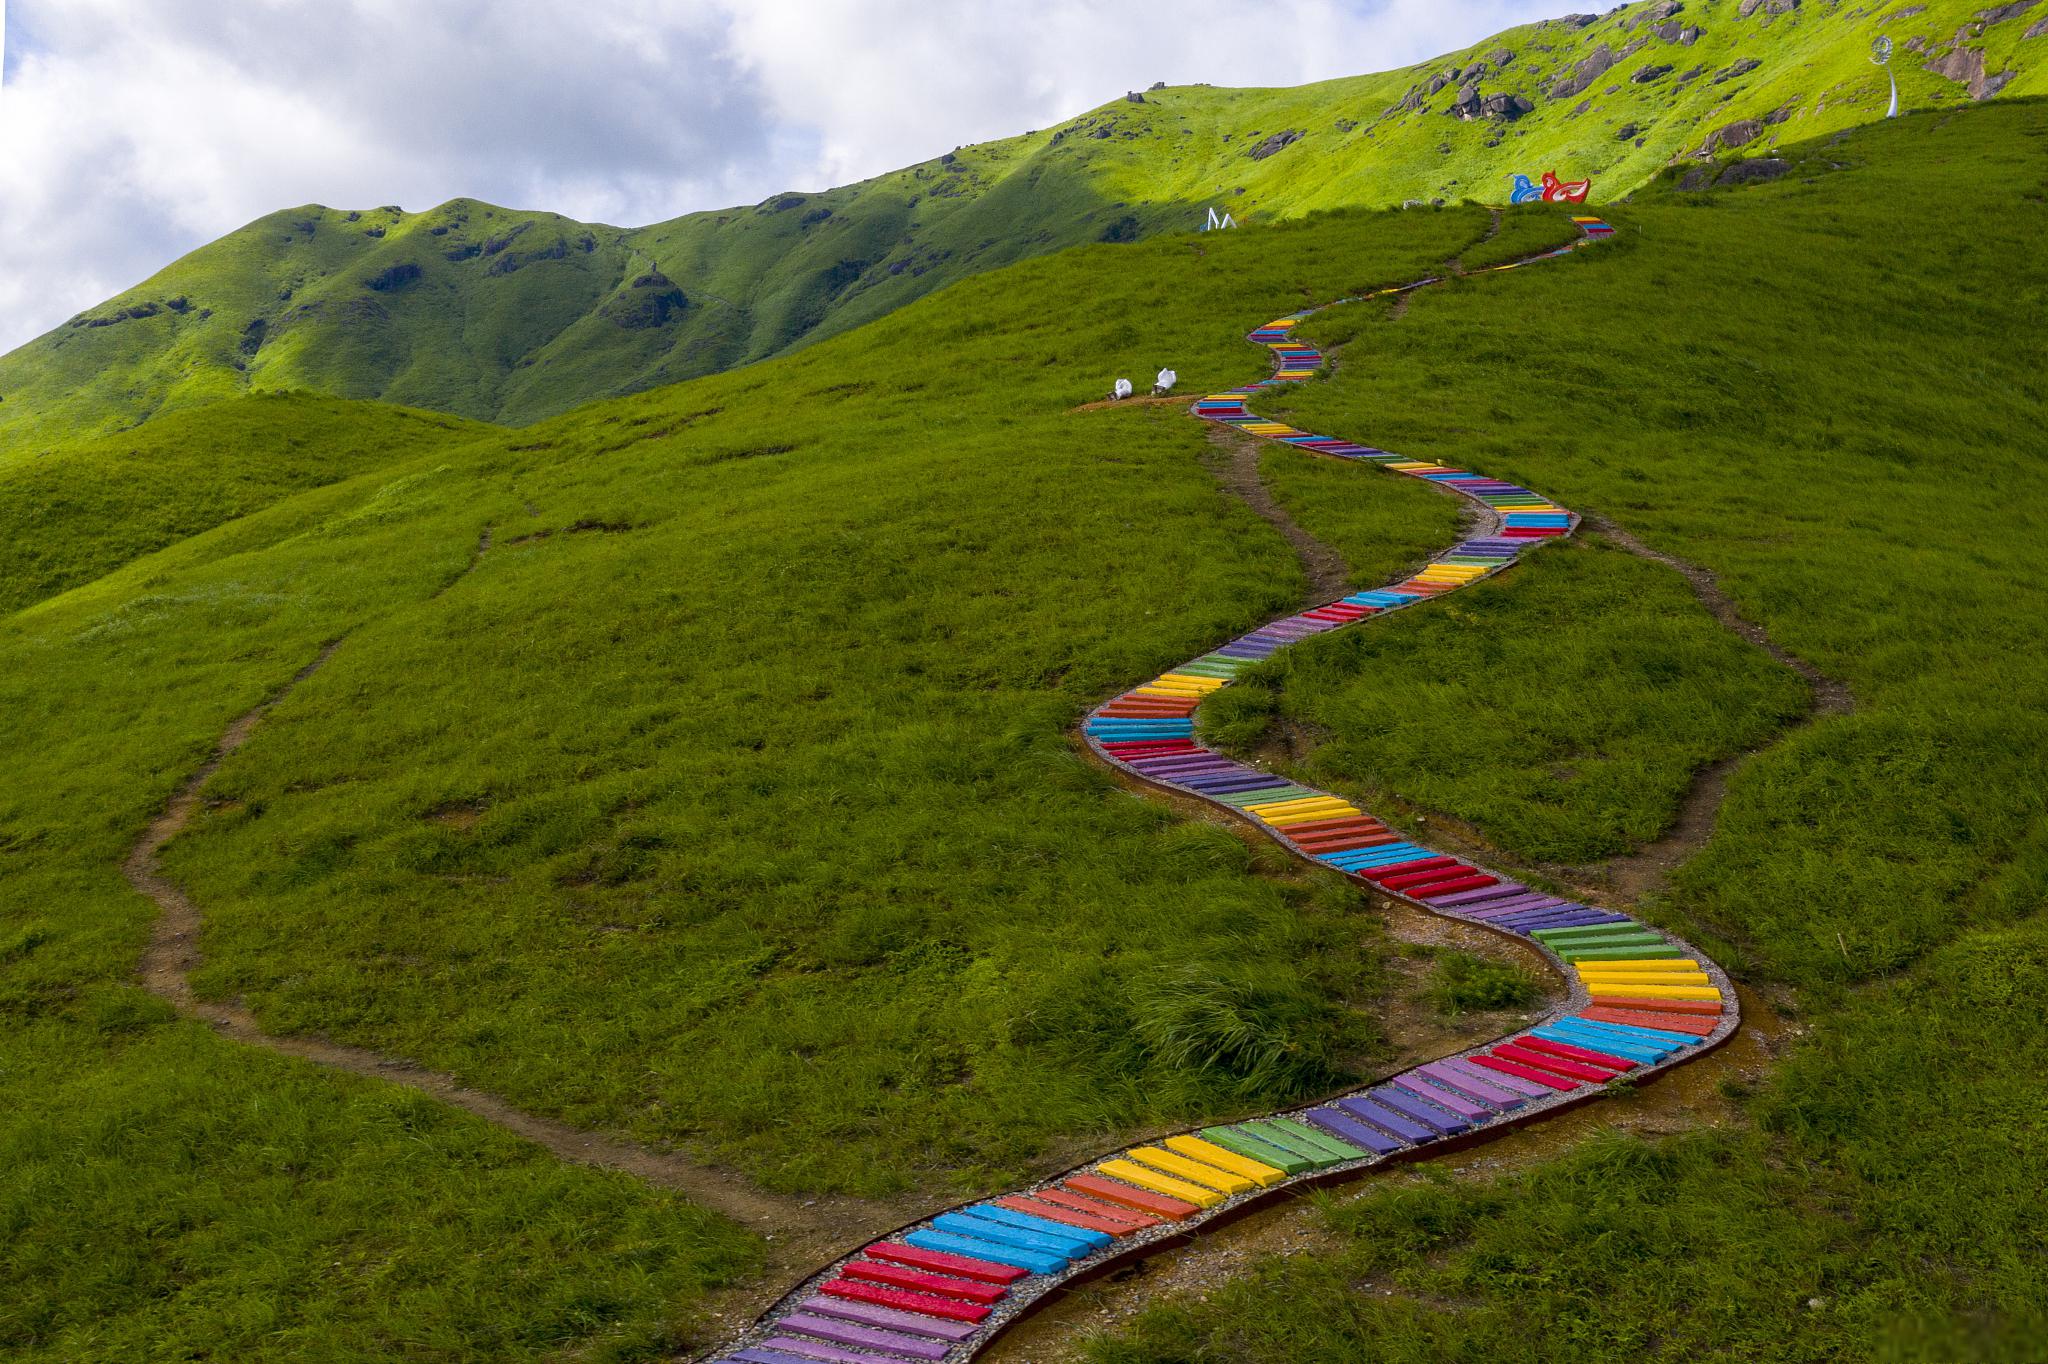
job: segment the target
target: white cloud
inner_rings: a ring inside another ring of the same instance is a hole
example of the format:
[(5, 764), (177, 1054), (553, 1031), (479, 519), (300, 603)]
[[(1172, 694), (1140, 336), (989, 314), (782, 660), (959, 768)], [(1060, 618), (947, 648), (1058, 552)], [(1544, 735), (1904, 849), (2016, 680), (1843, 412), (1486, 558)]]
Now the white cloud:
[(176, 256), (271, 210), (303, 203), (424, 208), (462, 194), (608, 222), (635, 223), (861, 178), (966, 143), (1046, 126), (1153, 80), (1270, 86), (1404, 65), (1550, 11), (1553, 0), (1184, 0), (1172, 8), (1138, 0), (949, 0), (583, 0), (569, 5), (432, 0), (16, 0), (7, 16), (6, 75), (0, 105), (0, 348), (11, 347), (140, 280)]

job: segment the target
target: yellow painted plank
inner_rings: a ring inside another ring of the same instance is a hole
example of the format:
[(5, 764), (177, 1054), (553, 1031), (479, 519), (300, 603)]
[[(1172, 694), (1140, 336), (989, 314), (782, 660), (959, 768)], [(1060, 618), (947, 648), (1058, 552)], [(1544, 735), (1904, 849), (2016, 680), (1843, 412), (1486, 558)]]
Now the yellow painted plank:
[(1263, 1187), (1279, 1182), (1286, 1177), (1283, 1171), (1243, 1156), (1200, 1138), (1188, 1135), (1179, 1135), (1165, 1139), (1163, 1144), (1183, 1156), (1242, 1175)]
[(1652, 972), (1701, 971), (1701, 963), (1694, 959), (1680, 958), (1650, 959), (1589, 960), (1580, 964), (1585, 971), (1597, 973), (1632, 972), (1645, 971)]
[(1159, 1193), (1178, 1198), (1202, 1207), (1214, 1207), (1223, 1201), (1224, 1196), (1208, 1188), (1168, 1176), (1129, 1160), (1111, 1159), (1097, 1167), (1098, 1173)]
[(1153, 1146), (1142, 1146), (1128, 1150), (1127, 1155), (1148, 1165), (1228, 1195), (1247, 1191), (1255, 1187), (1252, 1180)]
[(1616, 997), (1720, 1001), (1722, 997), (1718, 990), (1710, 986), (1705, 987), (1630, 983), (1609, 983), (1597, 985), (1587, 982), (1590, 994)]
[(1644, 970), (1620, 971), (1604, 971), (1605, 963), (1595, 962), (1577, 963), (1581, 979), (1643, 980), (1661, 983), (1679, 983), (1706, 982), (1708, 978), (1705, 972), (1696, 967), (1686, 968), (1678, 965), (1663, 971)]
[(1335, 807), (1310, 811), (1305, 813), (1260, 817), (1269, 825), (1283, 830), (1296, 825), (1349, 816), (1363, 816), (1363, 812), (1356, 807), (1346, 804)]
[(1284, 816), (1304, 813), (1312, 809), (1323, 809), (1343, 806), (1348, 804), (1337, 797), (1324, 796), (1312, 798), (1303, 798), (1273, 803), (1246, 805), (1245, 808), (1264, 817), (1274, 815)]

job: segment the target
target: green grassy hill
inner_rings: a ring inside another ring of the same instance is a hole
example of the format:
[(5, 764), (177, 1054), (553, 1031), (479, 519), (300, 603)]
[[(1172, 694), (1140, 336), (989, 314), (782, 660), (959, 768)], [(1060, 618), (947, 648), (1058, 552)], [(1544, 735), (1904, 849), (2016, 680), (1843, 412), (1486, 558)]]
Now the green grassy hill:
[(1979, 0), (1876, 5), (1667, 1), (1514, 29), (1415, 68), (1283, 90), (1163, 89), (1116, 101), (1053, 128), (970, 148), (859, 184), (627, 230), (459, 199), (423, 213), (296, 208), (261, 218), (0, 360), (0, 452), (131, 425), (152, 415), (243, 392), (299, 388), (521, 424), (583, 402), (719, 371), (856, 327), (967, 275), (1068, 246), (1190, 227), (1213, 205), (1246, 222), (1271, 221), (1326, 207), (1394, 205), (1410, 199), (1504, 201), (1512, 172), (1595, 178), (1597, 199), (1613, 200), (1710, 144), (1751, 149), (1853, 126), (1883, 113), (1886, 85), (1866, 56), (1875, 33), (1895, 37), (1902, 90), (1913, 108), (1950, 106), (1993, 94), (2048, 93), (2048, 37), (2029, 37), (2030, 15), (1978, 23)]
[[(1229, 234), (1085, 246), (977, 277), (795, 354), (500, 431), (436, 430), (365, 404), (306, 404), (322, 446), (360, 446), (379, 467), (297, 492), (284, 454), (256, 509), (151, 552), (41, 542), (43, 582), (80, 584), (0, 618), (0, 1208), (0, 1353), (10, 1358), (656, 1360), (705, 1341), (705, 1295), (757, 1272), (762, 1244), (665, 1190), (573, 1168), (424, 1099), (253, 1051), (177, 1017), (135, 981), (153, 910), (120, 872), (145, 825), (233, 722), (337, 647), (220, 769), (164, 865), (203, 911), (201, 997), (245, 1002), (274, 1034), (318, 1034), (435, 1064), (532, 1111), (689, 1150), (772, 1191), (933, 1199), (1003, 1185), (1144, 1128), (1265, 1109), (1387, 1064), (1398, 952), (1346, 886), (1114, 786), (1070, 738), (1088, 704), (1300, 601), (1307, 583), (1285, 540), (1219, 484), (1209, 433), (1175, 407), (1072, 408), (1169, 362), (1197, 392), (1261, 372), (1244, 330), (1284, 311), (1492, 254), (1484, 210), (1326, 213)], [(1732, 1130), (1598, 1144), (1528, 1177), (1390, 1195), (1336, 1219), (1342, 1257), (1267, 1267), (1253, 1291), (1165, 1309), (1104, 1358), (1464, 1357), (1645, 1359), (1990, 1357), (2044, 1300), (2038, 1190), (2048, 822), (2038, 655), (2048, 103), (2018, 100), (1906, 119), (1795, 149), (1776, 183), (1651, 193), (1609, 210), (1618, 239), (1561, 262), (1318, 320), (1340, 366), (1294, 399), (1302, 421), (1518, 478), (1718, 570), (1754, 620), (1855, 688), (1857, 713), (1802, 732), (1745, 768), (1709, 849), (1648, 909), (1783, 995), (1801, 1027)], [(1418, 653), (1332, 652), (1268, 687), (1327, 726), (1324, 770), (1471, 821), (1514, 856), (1546, 856), (1558, 808), (1627, 811), (1603, 831), (1622, 843), (1664, 823), (1698, 764), (1781, 734), (1795, 687), (1756, 651), (1726, 639), (1677, 578), (1588, 542), (1387, 626)], [(1373, 581), (1447, 542), (1456, 515), (1426, 486), (1278, 454), (1271, 485)], [(1443, 613), (1485, 612), (1501, 643), (1432, 676)], [(270, 408), (225, 403), (182, 418), (180, 447), (225, 448)], [(1460, 746), (1455, 772), (1387, 760), (1499, 728), (1502, 696), (1519, 696), (1517, 742)], [(219, 485), (199, 482), (163, 525), (203, 525)], [(1362, 709), (1360, 690), (1426, 692), (1431, 705)], [(1555, 223), (1513, 214), (1511, 239), (1535, 245)]]
[(258, 510), (296, 492), (340, 481), (491, 430), (452, 416), (297, 393), (253, 396), (169, 414), (125, 433), (74, 441), (0, 466), (0, 603), (4, 615), (104, 575), (127, 562)]

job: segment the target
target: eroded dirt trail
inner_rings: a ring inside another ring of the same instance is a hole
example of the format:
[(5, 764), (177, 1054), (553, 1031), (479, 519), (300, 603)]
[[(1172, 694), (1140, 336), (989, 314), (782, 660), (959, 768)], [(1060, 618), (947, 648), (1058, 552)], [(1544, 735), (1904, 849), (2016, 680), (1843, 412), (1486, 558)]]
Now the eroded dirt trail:
[(1641, 539), (1604, 518), (1588, 516), (1586, 526), (1629, 554), (1671, 568), (1685, 578), (1699, 602), (1728, 630), (1803, 678), (1810, 688), (1811, 706), (1803, 722), (1782, 732), (1765, 747), (1718, 761), (1701, 770), (1694, 778), (1670, 828), (1655, 841), (1627, 854), (1575, 871), (1574, 877), (1626, 902), (1636, 902), (1662, 891), (1672, 871), (1703, 848), (1712, 835), (1733, 774), (1756, 757), (1788, 741), (1796, 734), (1827, 719), (1850, 713), (1856, 704), (1850, 688), (1774, 642), (1763, 628), (1742, 615), (1710, 571), (1648, 546)]
[[(463, 1110), (546, 1149), (561, 1160), (620, 1172), (681, 1194), (766, 1238), (771, 1266), (780, 1273), (802, 1266), (903, 1221), (912, 1211), (902, 1206), (850, 1199), (802, 1199), (767, 1193), (736, 1173), (696, 1161), (685, 1154), (584, 1130), (523, 1110), (452, 1075), (401, 1058), (312, 1036), (276, 1036), (265, 1031), (252, 1013), (239, 1005), (198, 998), (191, 981), (200, 961), (201, 914), (192, 899), (165, 875), (159, 862), (162, 849), (189, 825), (203, 803), (205, 787), (227, 757), (248, 742), (271, 712), (334, 657), (343, 641), (334, 639), (273, 695), (228, 725), (208, 759), (188, 777), (130, 851), (122, 866), (127, 880), (159, 910), (140, 967), (141, 982), (186, 1017), (205, 1022), (226, 1038), (300, 1060), (406, 1087)], [(714, 1305), (714, 1315), (743, 1321), (775, 1294), (766, 1285), (727, 1304)], [(492, 546), (486, 531), (471, 562), (435, 594), (445, 592), (475, 567)]]

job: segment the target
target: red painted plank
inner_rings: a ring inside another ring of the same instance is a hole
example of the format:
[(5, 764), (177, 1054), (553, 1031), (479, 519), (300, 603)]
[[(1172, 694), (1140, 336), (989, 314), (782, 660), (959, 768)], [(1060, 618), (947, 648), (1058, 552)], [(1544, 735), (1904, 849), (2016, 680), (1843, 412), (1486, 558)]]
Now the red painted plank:
[(881, 1285), (848, 1278), (830, 1280), (819, 1286), (819, 1292), (828, 1295), (916, 1313), (941, 1319), (977, 1323), (985, 1319), (990, 1313), (990, 1307), (960, 1301), (952, 1298)]
[(1286, 831), (1290, 837), (1328, 833), (1369, 832), (1385, 831), (1385, 826), (1379, 821), (1369, 818), (1348, 815), (1329, 819), (1307, 822), (1288, 826)]
[(1480, 889), (1500, 883), (1499, 878), (1480, 873), (1450, 881), (1431, 885), (1409, 892), (1417, 898), (1431, 899), (1464, 891)]
[(1564, 1059), (1617, 1072), (1623, 1072), (1633, 1068), (1636, 1063), (1610, 1054), (1548, 1039), (1529, 1036), (1517, 1040), (1516, 1046), (1538, 1051)]
[(1473, 1065), (1511, 1075), (1561, 1091), (1567, 1091), (1580, 1087), (1575, 1083), (1559, 1076), (1508, 1060), (1489, 1055), (1475, 1055), (1463, 1059)]
[(1598, 1022), (1642, 1027), (1699, 1036), (1710, 1035), (1718, 1025), (1717, 1020), (1690, 1015), (1595, 1006), (1582, 1010), (1580, 1016)]
[(1120, 1205), (1134, 1208), (1174, 1220), (1181, 1220), (1200, 1210), (1197, 1206), (1182, 1200), (1140, 1189), (1105, 1177), (1089, 1174), (1077, 1174), (1065, 1180), (1065, 1187)]
[(1529, 1049), (1517, 1043), (1504, 1044), (1493, 1049), (1491, 1054), (1497, 1058), (1552, 1072), (1556, 1074), (1586, 1081), (1603, 1083), (1612, 1077), (1608, 1070), (1567, 1060)]
[(1126, 1220), (1109, 1218), (1046, 1202), (1028, 1196), (1014, 1195), (993, 1199), (997, 1206), (1032, 1216), (1117, 1236), (1125, 1235), (1138, 1228)]
[(1375, 868), (1359, 874), (1366, 878), (1383, 884), (1390, 878), (1415, 874), (1422, 871), (1440, 869), (1460, 865), (1452, 858), (1437, 856), (1419, 858), (1413, 861), (1383, 868)]
[(1609, 994), (1593, 994), (1592, 999), (1595, 1004), (1606, 1007), (1632, 1009), (1718, 1018), (1724, 1010), (1720, 1001), (1667, 999), (1651, 997), (1633, 997)]
[(841, 1273), (847, 1277), (923, 1291), (985, 1304), (996, 1302), (1008, 1293), (1006, 1287), (921, 1271), (904, 1266), (874, 1261), (854, 1261), (844, 1267)]
[(898, 1243), (884, 1241), (866, 1247), (866, 1253), (875, 1258), (985, 1281), (1006, 1284), (1024, 1276), (1027, 1271), (1017, 1267), (945, 1252), (933, 1251)]
[(1434, 868), (1418, 868), (1380, 879), (1379, 884), (1393, 890), (1404, 891), (1468, 877), (1476, 873), (1469, 865), (1453, 861), (1449, 866)]
[(1121, 1207), (1088, 1197), (1072, 1190), (1054, 1187), (1039, 1190), (1033, 1197), (1044, 1201), (1109, 1219), (1121, 1218), (1130, 1221), (1133, 1230), (1160, 1224), (1163, 1219), (1146, 1212), (1127, 1207)]

